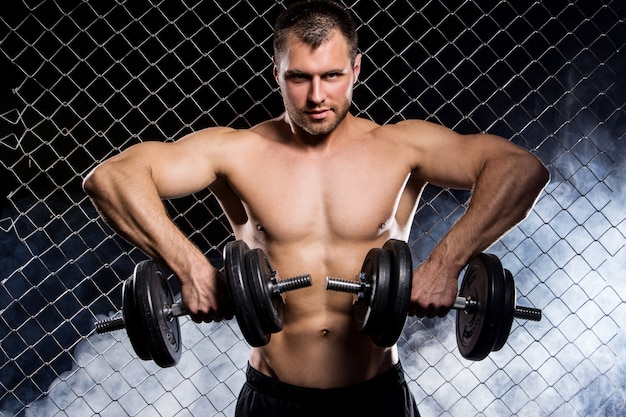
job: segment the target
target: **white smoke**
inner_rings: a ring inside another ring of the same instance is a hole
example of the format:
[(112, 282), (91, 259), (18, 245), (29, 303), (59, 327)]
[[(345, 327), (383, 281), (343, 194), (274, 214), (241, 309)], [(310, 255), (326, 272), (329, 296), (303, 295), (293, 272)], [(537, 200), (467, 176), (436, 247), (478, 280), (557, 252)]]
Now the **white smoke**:
[[(28, 417), (40, 417), (65, 416), (69, 417), (95, 415), (103, 417), (136, 416), (152, 416), (209, 415), (230, 416), (234, 414), (234, 404), (245, 377), (242, 370), (247, 362), (248, 346), (243, 342), (236, 323), (204, 324), (198, 325), (187, 319), (181, 318), (181, 329), (184, 348), (180, 362), (174, 367), (162, 369), (152, 362), (137, 359), (124, 330), (103, 335), (93, 334), (78, 344), (73, 353), (75, 360), (74, 368), (59, 376), (47, 389), (47, 396), (29, 405), (24, 414)], [(9, 416), (9, 411), (0, 411), (0, 415)]]
[[(548, 186), (528, 219), (498, 242), (488, 251), (501, 257), (504, 267), (513, 271), (518, 291), (518, 303), (543, 309), (543, 320), (539, 323), (516, 320), (505, 348), (480, 362), (468, 362), (456, 351), (453, 319), (427, 320), (409, 319), (400, 345), (405, 371), (412, 381), (411, 388), (422, 408), (432, 415), (500, 415), (539, 416), (567, 415), (622, 416), (626, 410), (626, 360), (621, 353), (626, 350), (626, 332), (619, 318), (626, 317), (626, 281), (622, 278), (626, 259), (626, 225), (624, 221), (626, 162), (621, 158), (623, 145), (600, 124), (591, 130), (593, 136), (580, 138), (576, 149), (560, 158), (550, 167), (559, 179)], [(609, 144), (599, 150), (597, 144)]]

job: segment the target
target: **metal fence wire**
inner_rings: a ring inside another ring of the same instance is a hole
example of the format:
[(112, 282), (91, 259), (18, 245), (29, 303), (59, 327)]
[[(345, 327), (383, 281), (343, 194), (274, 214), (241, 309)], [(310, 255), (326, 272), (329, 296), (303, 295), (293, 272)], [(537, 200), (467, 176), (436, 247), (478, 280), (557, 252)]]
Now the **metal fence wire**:
[[(175, 0), (147, 1), (14, 0), (0, 5), (0, 168), (1, 172), (0, 253), (0, 416), (144, 416), (233, 415), (235, 398), (243, 382), (248, 349), (235, 322), (199, 325), (182, 318), (184, 352), (178, 366), (165, 369), (137, 359), (124, 332), (96, 335), (92, 323), (121, 308), (120, 285), (144, 255), (111, 232), (81, 190), (81, 180), (97, 163), (142, 140), (171, 141), (195, 129), (218, 125), (245, 128), (281, 113), (282, 102), (271, 73), (270, 29), (284, 2)], [(424, 416), (478, 415), (493, 416), (622, 416), (626, 414), (626, 330), (621, 320), (626, 316), (624, 154), (626, 83), (626, 3), (621, 0), (540, 1), (441, 0), (345, 1), (358, 21), (364, 65), (354, 98), (353, 112), (383, 124), (411, 117), (431, 120), (464, 133), (481, 131), (499, 134), (532, 151), (548, 166), (553, 178), (529, 218), (490, 249), (516, 277), (519, 302), (544, 309), (541, 323), (515, 322), (506, 347), (480, 362), (465, 361), (456, 350), (453, 313), (440, 320), (408, 319), (399, 346), (406, 374)], [(223, 244), (232, 238), (230, 228), (215, 198), (209, 192), (167, 202), (169, 212), (184, 232), (219, 266)], [(422, 198), (410, 239), (416, 263), (421, 261), (462, 212), (468, 193), (428, 187)]]

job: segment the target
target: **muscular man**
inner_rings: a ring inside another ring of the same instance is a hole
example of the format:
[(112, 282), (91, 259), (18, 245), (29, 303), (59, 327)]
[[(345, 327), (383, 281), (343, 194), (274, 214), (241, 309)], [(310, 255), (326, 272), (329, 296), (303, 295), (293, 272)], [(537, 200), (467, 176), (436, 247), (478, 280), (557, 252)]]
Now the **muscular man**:
[(227, 292), (220, 274), (170, 220), (160, 200), (186, 195), (210, 187), (218, 198), (232, 226), (235, 237), (264, 250), (280, 277), (311, 274), (313, 286), (287, 294), (283, 331), (273, 335), (268, 345), (250, 350), (248, 377), (237, 407), (239, 415), (329, 415), (326, 406), (342, 414), (361, 405), (366, 415), (417, 415), (416, 405), (405, 384), (396, 349), (377, 347), (354, 327), (352, 296), (324, 290), (326, 276), (356, 277), (367, 251), (391, 238), (407, 240), (420, 194), (425, 184), (473, 190), (467, 211), (414, 272), (410, 314), (431, 316), (447, 314), (456, 297), (458, 276), (464, 265), (525, 217), (548, 180), (546, 168), (528, 152), (499, 137), (484, 134), (461, 135), (438, 125), (414, 119), (383, 126), (349, 113), (354, 84), (361, 70), (354, 23), (346, 10), (328, 1), (316, 1), (292, 6), (277, 19), (274, 37), (274, 74), (284, 100), (285, 114), (246, 130), (206, 128), (172, 143), (147, 142), (133, 146), (100, 165), (85, 179), (84, 187), (108, 223), (122, 236), (171, 269), (180, 280), (183, 300), (196, 321), (218, 321), (229, 315)]

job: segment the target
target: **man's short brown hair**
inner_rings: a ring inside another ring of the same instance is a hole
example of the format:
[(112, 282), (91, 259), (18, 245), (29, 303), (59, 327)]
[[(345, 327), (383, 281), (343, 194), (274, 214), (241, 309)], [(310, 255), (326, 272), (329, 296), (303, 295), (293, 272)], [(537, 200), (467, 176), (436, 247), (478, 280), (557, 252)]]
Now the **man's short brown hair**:
[(330, 0), (314, 0), (310, 1), (300, 1), (293, 4), (280, 14), (275, 23), (273, 41), (274, 56), (278, 56), (286, 47), (288, 34), (293, 34), (300, 41), (315, 49), (328, 40), (332, 30), (338, 29), (348, 42), (350, 51), (351, 59), (353, 63), (358, 52), (358, 40), (355, 23), (349, 12), (342, 5)]

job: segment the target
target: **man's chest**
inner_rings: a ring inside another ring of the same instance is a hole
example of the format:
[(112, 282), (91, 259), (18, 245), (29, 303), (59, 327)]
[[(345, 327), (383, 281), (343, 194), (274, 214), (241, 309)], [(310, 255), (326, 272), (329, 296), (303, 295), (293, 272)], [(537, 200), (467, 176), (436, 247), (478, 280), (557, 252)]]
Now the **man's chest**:
[(273, 158), (260, 158), (229, 180), (241, 199), (251, 221), (262, 227), (267, 235), (280, 240), (290, 238), (297, 239), (319, 235), (350, 239), (371, 239), (393, 220), (408, 174), (388, 160), (370, 152), (358, 152), (326, 158), (301, 158), (285, 155), (277, 155)]

